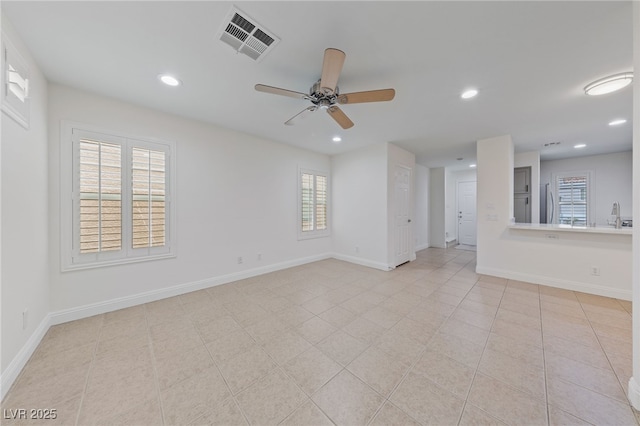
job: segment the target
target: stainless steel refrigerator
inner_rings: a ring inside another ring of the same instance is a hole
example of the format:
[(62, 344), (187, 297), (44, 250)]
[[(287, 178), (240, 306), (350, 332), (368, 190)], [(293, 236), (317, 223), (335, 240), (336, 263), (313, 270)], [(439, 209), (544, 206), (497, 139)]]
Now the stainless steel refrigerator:
[(550, 184), (540, 184), (540, 223), (554, 223), (554, 216), (555, 210), (553, 193), (551, 190)]

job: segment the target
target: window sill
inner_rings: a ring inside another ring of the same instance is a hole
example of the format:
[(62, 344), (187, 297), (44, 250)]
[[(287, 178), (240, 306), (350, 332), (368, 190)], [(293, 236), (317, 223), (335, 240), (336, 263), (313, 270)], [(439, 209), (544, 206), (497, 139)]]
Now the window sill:
[(302, 234), (298, 234), (298, 241), (313, 239), (323, 238), (330, 237), (330, 233), (328, 232), (325, 232), (321, 233), (316, 233), (306, 234), (308, 233)]
[(142, 257), (121, 259), (106, 261), (81, 263), (68, 265), (63, 265), (60, 272), (71, 272), (81, 270), (95, 269), (98, 268), (115, 266), (152, 261), (168, 259), (177, 257), (177, 255), (172, 253), (162, 254)]

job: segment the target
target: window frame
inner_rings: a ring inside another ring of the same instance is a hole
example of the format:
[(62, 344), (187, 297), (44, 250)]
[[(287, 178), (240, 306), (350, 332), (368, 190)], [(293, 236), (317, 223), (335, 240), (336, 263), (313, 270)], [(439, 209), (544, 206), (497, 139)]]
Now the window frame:
[(560, 207), (561, 203), (560, 198), (560, 179), (575, 177), (580, 178), (585, 178), (586, 182), (586, 189), (585, 193), (586, 197), (585, 207), (586, 205), (585, 220), (585, 225), (574, 225), (573, 223), (569, 226), (588, 226), (592, 221), (592, 207), (595, 202), (592, 181), (593, 171), (589, 170), (583, 170), (581, 171), (574, 171), (554, 173), (552, 177), (552, 180), (554, 184), (555, 195), (556, 199), (554, 200), (555, 208), (557, 212), (554, 223), (561, 224), (560, 215)]
[[(330, 219), (330, 206), (331, 202), (330, 179), (328, 172), (321, 171), (302, 168), (298, 168), (297, 189), (298, 193), (297, 200), (297, 230), (298, 240), (302, 240), (326, 237), (330, 236), (331, 232)], [(303, 185), (302, 181), (305, 174), (312, 175), (314, 184), (313, 193), (313, 204), (312, 211), (314, 212), (313, 219), (313, 229), (308, 231), (303, 231), (303, 198), (302, 193), (303, 189)], [(315, 213), (317, 205), (317, 176), (325, 177), (326, 181), (326, 229), (317, 230), (316, 215)]]
[[(140, 137), (113, 130), (103, 129), (90, 125), (68, 121), (61, 121), (60, 186), (60, 216), (61, 272), (148, 261), (176, 257), (176, 245), (175, 184), (175, 143), (149, 138)], [(81, 137), (103, 142), (121, 145), (121, 249), (94, 253), (80, 253), (79, 222), (80, 218), (79, 169), (79, 146)], [(132, 151), (134, 147), (165, 152), (165, 244), (160, 247), (133, 248), (132, 243), (133, 216), (132, 209)]]

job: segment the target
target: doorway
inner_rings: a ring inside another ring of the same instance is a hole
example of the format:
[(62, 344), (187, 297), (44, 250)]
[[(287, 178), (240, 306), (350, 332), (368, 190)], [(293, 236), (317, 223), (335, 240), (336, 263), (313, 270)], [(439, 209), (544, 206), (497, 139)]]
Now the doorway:
[(458, 182), (457, 186), (458, 224), (458, 243), (462, 245), (476, 246), (477, 240), (476, 224), (477, 220), (476, 206), (477, 188), (477, 182), (472, 181), (466, 182)]
[(531, 167), (514, 168), (514, 217), (516, 223), (531, 223), (531, 190)]

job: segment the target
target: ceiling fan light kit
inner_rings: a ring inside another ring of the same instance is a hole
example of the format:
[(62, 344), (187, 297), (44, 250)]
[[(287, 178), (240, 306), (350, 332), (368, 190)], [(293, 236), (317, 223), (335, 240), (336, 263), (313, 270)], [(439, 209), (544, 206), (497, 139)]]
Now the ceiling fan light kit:
[(389, 101), (395, 97), (395, 89), (386, 89), (340, 94), (337, 83), (347, 55), (341, 50), (333, 48), (327, 48), (324, 55), (321, 78), (311, 86), (308, 94), (261, 84), (255, 84), (255, 90), (268, 93), (308, 100), (314, 105), (308, 107), (284, 123), (290, 126), (310, 113), (320, 109), (324, 110), (344, 129), (352, 128), (354, 124), (338, 105), (372, 102)]

